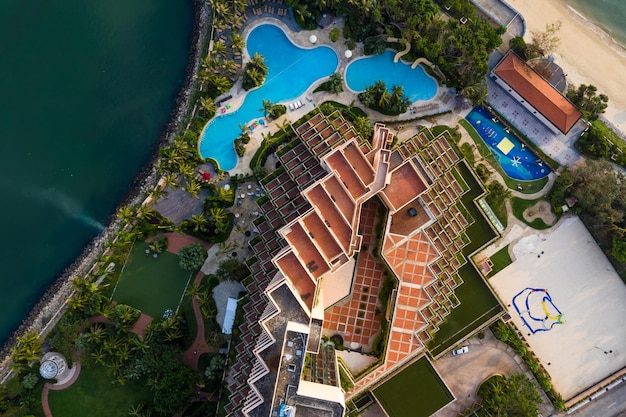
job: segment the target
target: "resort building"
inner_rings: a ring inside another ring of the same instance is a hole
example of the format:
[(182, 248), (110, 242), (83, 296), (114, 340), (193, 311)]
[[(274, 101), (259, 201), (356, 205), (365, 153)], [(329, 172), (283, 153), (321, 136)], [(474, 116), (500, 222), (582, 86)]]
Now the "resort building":
[(510, 50), (492, 71), (495, 81), (527, 108), (535, 117), (541, 121), (556, 134), (561, 133), (566, 135), (581, 118), (582, 114), (573, 104), (531, 67)]
[[(459, 200), (470, 189), (459, 172), (460, 161), (444, 133), (435, 137), (426, 129), (398, 146), (393, 146), (395, 136), (384, 125), (376, 124), (371, 141), (362, 139), (338, 111), (326, 117), (320, 111), (293, 128), (297, 137), (276, 154), (281, 167), (262, 181), (267, 197), (258, 201), (263, 215), (255, 224), (260, 234), (250, 243), (255, 255), (248, 263), (253, 276), (246, 284), (250, 301), (244, 305), (245, 322), (240, 326), (243, 341), (235, 348), (239, 355), (229, 375), (230, 401), (226, 408), (229, 415), (248, 416), (320, 415), (341, 416), (345, 409), (345, 398), (354, 395), (422, 353), (444, 319), (459, 303), (453, 292), (462, 282), (457, 270), (467, 262), (460, 250), (470, 242), (464, 229), (474, 221)], [(354, 387), (346, 395), (340, 386), (340, 368), (335, 356), (335, 346), (329, 338), (357, 351), (370, 352), (383, 343), (379, 362), (354, 382)]]

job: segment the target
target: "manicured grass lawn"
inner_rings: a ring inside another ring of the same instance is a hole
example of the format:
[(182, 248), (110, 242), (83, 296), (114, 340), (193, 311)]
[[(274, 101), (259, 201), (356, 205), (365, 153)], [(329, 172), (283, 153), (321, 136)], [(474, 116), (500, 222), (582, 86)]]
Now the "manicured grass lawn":
[(194, 275), (196, 271), (186, 271), (180, 268), (178, 256), (167, 252), (162, 252), (156, 260), (151, 256), (146, 256), (145, 251), (149, 246), (145, 243), (136, 243), (122, 273), (113, 296), (114, 301), (130, 305), (153, 317), (162, 317), (165, 310), (169, 308), (176, 311), (188, 281)]
[(112, 383), (112, 378), (107, 374), (107, 370), (103, 365), (88, 363), (83, 365), (78, 379), (69, 387), (62, 391), (49, 391), (49, 404), (54, 417), (74, 417), (79, 416), (100, 417), (127, 417), (130, 407), (140, 404), (148, 404), (152, 402), (153, 394), (146, 385), (144, 381), (123, 385)]
[(427, 417), (451, 401), (453, 397), (426, 358), (422, 358), (409, 366), (384, 384), (374, 390), (374, 394), (390, 417)]
[(508, 252), (509, 244), (491, 256), (490, 258), (493, 264), (492, 270), (487, 277), (491, 277), (502, 270), (512, 263), (512, 260)]

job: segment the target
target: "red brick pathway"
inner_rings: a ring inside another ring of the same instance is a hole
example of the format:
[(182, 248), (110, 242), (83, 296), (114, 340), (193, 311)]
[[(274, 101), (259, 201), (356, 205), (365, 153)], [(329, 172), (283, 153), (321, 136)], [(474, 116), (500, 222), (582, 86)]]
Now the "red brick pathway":
[(81, 364), (75, 361), (74, 366), (75, 370), (74, 373), (70, 379), (62, 384), (57, 385), (48, 383), (45, 384), (42, 393), (42, 398), (41, 396), (43, 410), (46, 417), (53, 417), (49, 406), (48, 399), (48, 395), (50, 390), (61, 390), (66, 388), (70, 386), (75, 382), (78, 377), (80, 373), (81, 368)]
[[(209, 348), (206, 342), (205, 335), (204, 319), (202, 315), (196, 295), (192, 299), (192, 303), (195, 317), (197, 324), (197, 332), (195, 340), (192, 344), (183, 354), (183, 361), (194, 369), (198, 371), (198, 359), (201, 354), (209, 352)], [(204, 276), (203, 272), (199, 272), (194, 279), (194, 284), (199, 285)]]
[(167, 237), (168, 241), (168, 246), (167, 251), (177, 255), (181, 248), (188, 245), (192, 243), (197, 243), (204, 247), (207, 250), (213, 245), (192, 236), (181, 234), (177, 232), (170, 232), (157, 235), (147, 239), (146, 242), (150, 243), (157, 238), (162, 237)]

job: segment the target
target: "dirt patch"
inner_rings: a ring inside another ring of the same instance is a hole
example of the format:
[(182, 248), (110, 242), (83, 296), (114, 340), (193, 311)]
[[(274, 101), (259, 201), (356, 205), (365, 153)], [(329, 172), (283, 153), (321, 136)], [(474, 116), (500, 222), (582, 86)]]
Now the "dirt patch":
[(523, 215), (524, 220), (528, 222), (532, 222), (534, 220), (539, 218), (543, 220), (546, 225), (553, 225), (556, 221), (556, 215), (552, 212), (550, 204), (546, 201), (538, 201), (536, 204), (524, 210)]

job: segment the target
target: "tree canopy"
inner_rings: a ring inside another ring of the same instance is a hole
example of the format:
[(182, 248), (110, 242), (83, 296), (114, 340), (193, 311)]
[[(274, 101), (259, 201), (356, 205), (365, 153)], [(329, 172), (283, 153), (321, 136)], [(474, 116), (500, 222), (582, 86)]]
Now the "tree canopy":
[(567, 98), (583, 112), (585, 118), (592, 121), (597, 119), (604, 112), (608, 105), (608, 96), (604, 94), (597, 94), (597, 86), (582, 84), (577, 88), (569, 88), (567, 92)]
[[(452, 18), (444, 18), (436, 4), (431, 0), (361, 0), (331, 1), (309, 0), (288, 0), (295, 10), (305, 10), (309, 16), (320, 17), (324, 13), (330, 12), (344, 18), (344, 37), (353, 41), (363, 41), (365, 45), (365, 53), (377, 54), (387, 49), (386, 38), (390, 36), (401, 38), (411, 43), (411, 48), (408, 60), (423, 56), (438, 66), (445, 75), (447, 86), (459, 87), (476, 84), (488, 71), (487, 61), (489, 53), (501, 44), (500, 34), (505, 32), (505, 28), (495, 29), (488, 23), (477, 15), (476, 10), (469, 0), (436, 0), (443, 6), (448, 6)], [(312, 21), (308, 15), (307, 22)]]
[(179, 254), (179, 264), (182, 269), (187, 270), (194, 270), (200, 268), (203, 264), (207, 256), (206, 250), (198, 243), (193, 243), (180, 249)]
[(534, 385), (524, 374), (515, 374), (507, 378), (500, 376), (496, 376), (492, 377), (483, 383), (479, 389), (478, 393), (483, 398), (482, 407), (490, 416), (497, 417), (537, 417), (537, 405), (541, 403), (541, 398)]
[(242, 76), (242, 87), (246, 90), (262, 85), (265, 80), (267, 73), (267, 66), (265, 63), (265, 59), (259, 53), (255, 53), (252, 58), (250, 62), (245, 65)]

